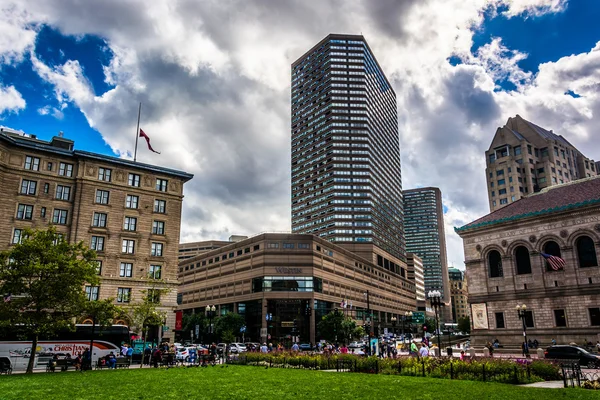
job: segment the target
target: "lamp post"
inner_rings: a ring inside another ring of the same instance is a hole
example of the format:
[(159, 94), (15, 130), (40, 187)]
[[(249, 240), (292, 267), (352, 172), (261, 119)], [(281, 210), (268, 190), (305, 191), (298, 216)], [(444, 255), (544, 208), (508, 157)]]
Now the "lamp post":
[(364, 294), (367, 304), (367, 316), (366, 323), (368, 331), (368, 338), (367, 351), (367, 355), (371, 356), (371, 347), (370, 340), (373, 335), (373, 330), (372, 332), (373, 327), (372, 320), (372, 314), (370, 308), (369, 290), (367, 290)]
[(524, 355), (528, 358), (529, 358), (529, 351), (527, 339), (526, 326), (526, 315), (527, 307), (524, 303), (523, 305), (517, 305), (516, 308), (518, 314), (519, 320), (520, 318), (522, 322), (523, 332), (524, 341), (523, 348)]
[(441, 338), (439, 326), (438, 311), (442, 304), (442, 296), (440, 290), (433, 290), (428, 292), (428, 297), (431, 304), (435, 311), (436, 327), (436, 333), (440, 355), (441, 357)]
[(396, 329), (395, 331), (397, 320), (398, 319), (394, 316), (392, 316), (391, 319), (392, 326), (393, 328), (393, 333), (395, 337), (396, 334)]
[(208, 330), (208, 334), (210, 339), (209, 342), (212, 343), (212, 332), (213, 334), (212, 320), (216, 315), (216, 307), (213, 305), (207, 305), (205, 309), (205, 314), (206, 316), (209, 320)]
[(406, 341), (405, 327), (405, 323), (408, 323), (409, 329), (410, 331), (410, 325), (412, 321), (412, 318), (413, 314), (414, 313), (406, 311), (402, 317), (402, 325), (403, 343), (407, 342)]

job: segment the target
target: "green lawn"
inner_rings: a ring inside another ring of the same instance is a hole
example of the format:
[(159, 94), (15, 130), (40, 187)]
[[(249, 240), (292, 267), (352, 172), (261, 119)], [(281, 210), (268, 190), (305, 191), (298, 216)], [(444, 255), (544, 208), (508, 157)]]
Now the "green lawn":
[(509, 385), (440, 379), (299, 370), (283, 369), (269, 369), (245, 366), (230, 366), (225, 368), (218, 366), (206, 368), (152, 369), (109, 370), (80, 373), (72, 372), (47, 374), (0, 376), (0, 399), (43, 399), (98, 399), (102, 400), (113, 399), (250, 399), (254, 400), (269, 399), (365, 399), (373, 400), (393, 398), (412, 399), (511, 399), (599, 399), (600, 393), (581, 389), (547, 389), (527, 388)]

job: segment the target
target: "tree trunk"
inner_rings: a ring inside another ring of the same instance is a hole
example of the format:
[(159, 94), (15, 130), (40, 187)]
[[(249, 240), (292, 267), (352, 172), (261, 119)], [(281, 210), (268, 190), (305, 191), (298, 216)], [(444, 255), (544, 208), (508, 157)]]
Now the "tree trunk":
[(26, 372), (28, 374), (32, 374), (35, 360), (37, 344), (38, 344), (38, 336), (37, 334), (33, 337), (29, 360)]

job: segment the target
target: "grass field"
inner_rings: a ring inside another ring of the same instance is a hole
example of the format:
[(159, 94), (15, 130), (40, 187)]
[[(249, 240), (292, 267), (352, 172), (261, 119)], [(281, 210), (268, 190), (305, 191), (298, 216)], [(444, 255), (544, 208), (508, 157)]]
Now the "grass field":
[(254, 367), (232, 366), (225, 368), (218, 366), (209, 368), (143, 369), (96, 371), (83, 373), (72, 372), (48, 374), (0, 376), (0, 400), (19, 399), (97, 399), (101, 400), (116, 399), (250, 399), (254, 400), (265, 399), (367, 399), (372, 400), (396, 398), (409, 399), (511, 399), (599, 399), (600, 393), (582, 389), (547, 389), (527, 388), (509, 385), (440, 379), (407, 377), (283, 369), (266, 369)]

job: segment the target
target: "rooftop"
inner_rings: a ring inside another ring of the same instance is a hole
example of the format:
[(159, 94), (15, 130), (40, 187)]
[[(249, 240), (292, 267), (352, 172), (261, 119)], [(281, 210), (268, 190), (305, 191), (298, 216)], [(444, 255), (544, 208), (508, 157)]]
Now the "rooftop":
[(193, 178), (193, 175), (185, 172), (153, 165), (136, 162), (122, 158), (78, 150), (74, 150), (74, 142), (62, 136), (62, 132), (57, 136), (53, 137), (51, 141), (40, 140), (34, 135), (24, 133), (2, 128), (0, 131), (0, 141), (7, 142), (14, 146), (76, 158), (85, 158), (98, 160), (135, 168), (178, 177), (186, 182)]
[(593, 205), (600, 205), (600, 176), (596, 176), (564, 184), (551, 186), (544, 189), (540, 192), (521, 199), (474, 221), (464, 226), (454, 229), (458, 233), (464, 232), (478, 228), (485, 227), (532, 217), (536, 217), (561, 212), (568, 211)]

